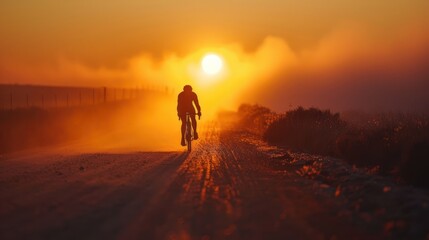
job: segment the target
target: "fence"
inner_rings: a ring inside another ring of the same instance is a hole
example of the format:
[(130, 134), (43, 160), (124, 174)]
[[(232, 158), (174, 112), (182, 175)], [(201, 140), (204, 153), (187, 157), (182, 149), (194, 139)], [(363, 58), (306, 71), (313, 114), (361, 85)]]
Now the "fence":
[[(4, 110), (8, 109), (25, 108), (35, 107), (47, 109), (48, 108), (54, 108), (78, 106), (98, 104), (102, 103), (132, 99), (135, 99), (145, 95), (153, 90), (137, 88), (109, 88), (105, 87), (97, 88), (61, 87), (26, 86), (16, 85), (3, 85), (0, 89), (0, 99), (1, 103), (0, 107)], [(169, 92), (169, 89), (165, 87), (165, 91)]]

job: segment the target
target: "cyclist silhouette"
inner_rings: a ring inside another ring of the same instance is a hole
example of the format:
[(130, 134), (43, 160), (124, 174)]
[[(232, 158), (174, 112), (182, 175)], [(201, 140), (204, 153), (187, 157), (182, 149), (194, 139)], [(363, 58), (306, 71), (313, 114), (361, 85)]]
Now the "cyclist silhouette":
[(182, 146), (186, 146), (184, 136), (185, 131), (186, 127), (186, 113), (189, 113), (192, 121), (192, 127), (194, 131), (194, 140), (198, 139), (197, 126), (197, 124), (195, 116), (195, 109), (193, 105), (194, 102), (198, 112), (197, 116), (201, 117), (201, 110), (198, 99), (197, 94), (192, 91), (192, 87), (189, 85), (185, 85), (182, 92), (178, 94), (178, 100), (177, 111), (179, 119), (182, 121), (181, 130), (181, 144)]

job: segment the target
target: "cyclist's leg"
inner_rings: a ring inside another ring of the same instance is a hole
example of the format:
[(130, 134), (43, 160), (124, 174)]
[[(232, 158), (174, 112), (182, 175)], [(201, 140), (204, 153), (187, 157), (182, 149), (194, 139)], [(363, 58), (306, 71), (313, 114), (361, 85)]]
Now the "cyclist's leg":
[(181, 119), (182, 123), (181, 128), (181, 142), (184, 143), (184, 138), (186, 127), (186, 115), (181, 115)]
[(197, 126), (196, 116), (194, 115), (189, 116), (191, 117), (192, 123), (192, 127), (194, 131), (194, 139), (198, 139)]

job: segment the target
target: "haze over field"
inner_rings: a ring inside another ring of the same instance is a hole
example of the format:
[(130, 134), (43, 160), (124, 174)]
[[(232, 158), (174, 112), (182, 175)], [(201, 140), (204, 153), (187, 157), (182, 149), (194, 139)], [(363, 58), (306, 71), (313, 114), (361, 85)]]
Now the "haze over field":
[[(259, 102), (280, 111), (295, 105), (316, 106), (341, 110), (348, 109), (398, 110), (424, 111), (428, 109), (429, 71), (429, 30), (429, 2), (422, 0), (407, 1), (403, 0), (390, 1), (378, 0), (369, 2), (355, 1), (268, 1), (183, 1), (179, 4), (174, 1), (79, 1), (60, 3), (52, 0), (20, 2), (6, 0), (1, 2), (0, 83), (127, 87), (146, 86), (171, 87), (178, 91), (186, 84), (192, 84), (197, 93), (205, 97), (201, 100), (206, 112), (213, 112), (219, 108), (234, 109), (240, 102)], [(225, 64), (220, 74), (206, 75), (200, 67), (201, 60), (206, 53), (217, 53)]]

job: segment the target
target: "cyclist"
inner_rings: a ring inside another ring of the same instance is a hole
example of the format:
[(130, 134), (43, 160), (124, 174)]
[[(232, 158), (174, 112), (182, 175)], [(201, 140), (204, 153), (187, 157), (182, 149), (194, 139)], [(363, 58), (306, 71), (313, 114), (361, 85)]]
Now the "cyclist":
[(192, 87), (189, 85), (185, 85), (182, 92), (178, 95), (177, 113), (179, 118), (182, 122), (181, 129), (181, 144), (182, 146), (186, 146), (184, 137), (186, 126), (186, 113), (189, 113), (192, 121), (192, 127), (194, 131), (194, 140), (198, 139), (197, 126), (197, 124), (195, 116), (195, 109), (193, 105), (194, 102), (198, 112), (198, 116), (201, 117), (201, 110), (198, 99), (197, 94), (192, 91)]

